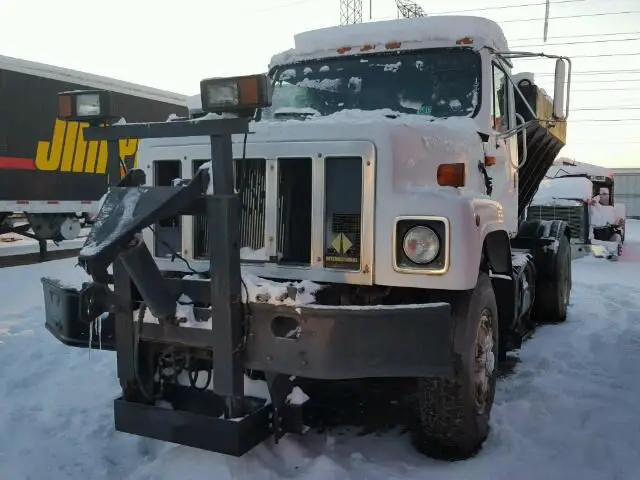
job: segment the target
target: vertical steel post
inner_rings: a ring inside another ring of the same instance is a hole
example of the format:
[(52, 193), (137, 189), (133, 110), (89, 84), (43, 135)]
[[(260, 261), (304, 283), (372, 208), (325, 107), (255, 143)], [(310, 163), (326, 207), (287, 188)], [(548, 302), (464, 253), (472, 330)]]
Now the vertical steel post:
[[(115, 313), (115, 327), (117, 370), (118, 375), (125, 399), (132, 395), (136, 396), (134, 352), (134, 343), (133, 331), (134, 327), (132, 315), (132, 291), (131, 280), (120, 259), (116, 258), (113, 264), (114, 289), (118, 294), (119, 301)], [(120, 180), (120, 156), (118, 140), (106, 140), (107, 158), (108, 189), (118, 184)]]
[(228, 415), (232, 417), (242, 416), (242, 398), (244, 394), (244, 370), (242, 344), (243, 338), (242, 325), (240, 260), (239, 245), (239, 201), (234, 192), (232, 140), (230, 134), (222, 136), (211, 136), (211, 167), (214, 195), (207, 198), (207, 216), (209, 228), (209, 244), (211, 287), (211, 302), (212, 328), (214, 332), (213, 354), (215, 371), (214, 382), (214, 392), (228, 397)]

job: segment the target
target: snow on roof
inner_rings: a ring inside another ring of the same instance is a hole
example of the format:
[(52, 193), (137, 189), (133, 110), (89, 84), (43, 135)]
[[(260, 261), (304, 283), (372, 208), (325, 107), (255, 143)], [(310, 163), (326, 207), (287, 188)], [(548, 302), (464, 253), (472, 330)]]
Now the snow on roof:
[(548, 176), (584, 173), (593, 176), (604, 176), (613, 178), (614, 174), (613, 170), (609, 169), (609, 168), (577, 161), (568, 158), (562, 157), (555, 160), (554, 163), (547, 173)]
[(441, 15), (398, 19), (330, 27), (299, 33), (294, 36), (295, 47), (272, 57), (270, 66), (293, 62), (319, 56), (338, 56), (336, 50), (343, 47), (356, 47), (373, 44), (376, 48), (372, 52), (384, 50), (384, 45), (389, 42), (402, 42), (401, 49), (414, 48), (438, 42), (450, 45), (455, 45), (456, 40), (466, 37), (471, 37), (475, 47), (487, 46), (503, 51), (508, 49), (508, 44), (502, 30), (498, 24), (486, 18), (470, 16), (457, 16)]
[(101, 89), (148, 99), (184, 106), (187, 96), (182, 94), (162, 90), (129, 82), (50, 65), (0, 55), (0, 70), (4, 70), (82, 85), (90, 88)]
[(561, 177), (552, 179), (546, 178), (542, 181), (534, 198), (531, 204), (538, 205), (561, 204), (568, 205), (565, 199), (570, 199), (589, 200), (593, 195), (591, 181), (584, 177), (571, 177), (565, 178)]

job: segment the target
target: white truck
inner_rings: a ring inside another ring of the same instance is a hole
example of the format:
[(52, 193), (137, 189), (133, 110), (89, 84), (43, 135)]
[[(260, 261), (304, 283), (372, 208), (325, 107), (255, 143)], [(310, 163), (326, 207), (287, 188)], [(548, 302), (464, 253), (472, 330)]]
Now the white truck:
[[(568, 58), (510, 51), (500, 26), (490, 20), (460, 15), (404, 19), (327, 28), (295, 35), (295, 47), (273, 57), (267, 75), (202, 80), (200, 103), (191, 109), (191, 119), (147, 124), (115, 124), (86, 130), (92, 139), (140, 138), (139, 167), (109, 192), (78, 261), (94, 279), (80, 290), (43, 278), (47, 329), (65, 345), (100, 347), (116, 351), (122, 395), (114, 403), (117, 430), (239, 456), (270, 436), (297, 431), (317, 396), (344, 382), (406, 380), (401, 395), (416, 448), (430, 456), (465, 459), (477, 452), (489, 434), (489, 420), (496, 390), (497, 366), (536, 324), (565, 321), (571, 290), (570, 229), (565, 221), (524, 220), (524, 213), (565, 141), (570, 65)], [(527, 79), (512, 81), (512, 58), (547, 56), (556, 62), (554, 100)], [(268, 396), (250, 390), (250, 378), (266, 380)], [(83, 93), (62, 93), (66, 102), (84, 103)], [(110, 116), (99, 104), (92, 111), (95, 120)], [(101, 338), (88, 332), (99, 316)]]
[(613, 171), (608, 168), (564, 158), (558, 158), (549, 169), (527, 211), (527, 219), (562, 220), (568, 223), (572, 236), (572, 247), (574, 258), (590, 254), (614, 260), (621, 256), (625, 235), (626, 209), (624, 204), (615, 200), (615, 180)]

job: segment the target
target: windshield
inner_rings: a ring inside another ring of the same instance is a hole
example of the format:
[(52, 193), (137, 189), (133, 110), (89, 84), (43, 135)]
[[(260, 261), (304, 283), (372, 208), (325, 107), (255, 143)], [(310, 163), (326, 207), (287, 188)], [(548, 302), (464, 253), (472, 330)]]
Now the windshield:
[(470, 49), (452, 49), (448, 48), (406, 52), (392, 55), (386, 54), (348, 57), (310, 61), (280, 68), (275, 73), (272, 106), (263, 112), (263, 118), (278, 118), (282, 116), (326, 116), (342, 110), (351, 109), (369, 110), (388, 109), (401, 113), (428, 115), (439, 117), (475, 115), (480, 102), (480, 83), (481, 79), (480, 56)]

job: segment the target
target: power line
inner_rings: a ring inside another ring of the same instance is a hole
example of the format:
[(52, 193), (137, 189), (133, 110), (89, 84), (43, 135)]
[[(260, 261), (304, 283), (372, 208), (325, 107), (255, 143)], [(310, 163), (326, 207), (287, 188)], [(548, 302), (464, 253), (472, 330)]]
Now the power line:
[(640, 106), (622, 106), (618, 107), (614, 106), (610, 106), (606, 107), (591, 107), (575, 108), (571, 108), (571, 111), (607, 111), (628, 110), (640, 110)]
[(625, 88), (607, 88), (607, 89), (603, 91), (602, 89), (571, 89), (571, 93), (576, 92), (596, 92), (605, 93), (613, 91), (629, 91), (629, 87)]
[[(640, 69), (627, 69), (625, 70), (596, 70), (572, 72), (572, 77), (576, 75), (599, 75), (625, 73), (640, 73)], [(537, 73), (536, 76), (554, 76), (554, 73)]]
[[(524, 4), (510, 5), (491, 7), (486, 7), (474, 9), (468, 9), (451, 11), (441, 12), (434, 12), (433, 15), (445, 15), (459, 13), (473, 12), (493, 10), (499, 10), (511, 8), (517, 8), (533, 6), (539, 6), (546, 5), (546, 2), (538, 2), (536, 3), (528, 3)], [(560, 4), (572, 3), (583, 2), (587, 0), (560, 0), (552, 3), (553, 5)]]
[[(640, 56), (640, 52), (625, 52), (627, 53), (605, 54), (583, 55), (573, 55), (570, 57), (571, 59), (578, 58), (596, 58), (607, 57), (630, 56)], [(544, 60), (539, 58), (534, 58), (530, 57), (528, 58), (518, 58), (515, 60)]]
[[(592, 17), (605, 16), (618, 15), (635, 14), (640, 13), (640, 10), (630, 10), (632, 11), (612, 12), (604, 12), (588, 14), (572, 15), (566, 16), (550, 17), (549, 20), (569, 19), (576, 18)], [(501, 20), (496, 23), (505, 23), (526, 22), (544, 20), (544, 17), (535, 17), (537, 18), (521, 19)]]
[(640, 121), (640, 118), (631, 118), (627, 119), (588, 119), (570, 120), (567, 122), (569, 125), (577, 123), (590, 123), (611, 122), (617, 122), (615, 123), (624, 122), (631, 122)]
[[(628, 35), (636, 35), (640, 34), (640, 31), (635, 31), (631, 32), (625, 32), (597, 33), (574, 35), (559, 36), (547, 37), (550, 39), (575, 38), (582, 38), (598, 36)], [(531, 41), (535, 40), (538, 41), (540, 37), (531, 37), (527, 38), (522, 38), (512, 39), (512, 41)]]
[(572, 45), (589, 44), (604, 43), (623, 42), (636, 41), (640, 40), (640, 37), (633, 37), (635, 38), (617, 39), (596, 40), (588, 41), (562, 42), (554, 43), (541, 43), (525, 45), (520, 45), (512, 46), (512, 48), (523, 48), (543, 46), (555, 46)]
[(625, 140), (599, 140), (595, 141), (571, 141), (566, 144), (569, 146), (574, 145), (589, 144), (593, 144), (597, 142), (598, 144), (611, 145), (635, 144), (639, 144), (640, 141), (632, 140), (629, 141)]
[[(640, 78), (632, 78), (628, 79), (608, 79), (586, 80), (572, 80), (570, 84), (593, 84), (591, 83), (600, 84), (611, 84), (629, 82), (640, 82)], [(553, 81), (550, 79), (543, 79), (543, 81), (549, 82)], [(631, 88), (631, 86), (628, 87)]]

